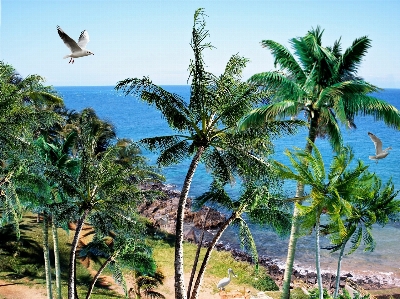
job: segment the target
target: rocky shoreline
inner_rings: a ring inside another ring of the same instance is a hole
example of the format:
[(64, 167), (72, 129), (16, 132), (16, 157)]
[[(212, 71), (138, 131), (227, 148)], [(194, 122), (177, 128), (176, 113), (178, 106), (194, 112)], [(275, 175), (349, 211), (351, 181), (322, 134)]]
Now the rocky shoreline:
[[(142, 204), (139, 209), (140, 214), (152, 221), (155, 226), (169, 233), (174, 234), (177, 207), (179, 200), (180, 192), (173, 187), (157, 183), (149, 188), (162, 191), (164, 195), (158, 199), (150, 203)], [(365, 291), (396, 288), (397, 286), (387, 281), (383, 281), (376, 276), (354, 277), (350, 272), (340, 277), (340, 286), (357, 290), (362, 293)], [(202, 229), (205, 214), (207, 210), (203, 209), (197, 212), (191, 211), (191, 200), (189, 197), (186, 205), (184, 219), (185, 223), (184, 230), (184, 236), (186, 240), (193, 242), (197, 241)], [(316, 287), (316, 273), (305, 269), (294, 269), (292, 275), (292, 282), (293, 286), (299, 286), (308, 289)], [(277, 262), (266, 256), (259, 256), (259, 263), (266, 268), (279, 287), (282, 287), (284, 270)], [(207, 218), (207, 222), (205, 226), (206, 236), (203, 246), (207, 246), (212, 234), (207, 230), (217, 229), (226, 219), (225, 215), (215, 210), (211, 209)], [(251, 257), (242, 251), (219, 242), (216, 246), (216, 250), (230, 251), (236, 260), (251, 262)], [(335, 286), (336, 273), (322, 273), (324, 288), (334, 291), (333, 290)]]

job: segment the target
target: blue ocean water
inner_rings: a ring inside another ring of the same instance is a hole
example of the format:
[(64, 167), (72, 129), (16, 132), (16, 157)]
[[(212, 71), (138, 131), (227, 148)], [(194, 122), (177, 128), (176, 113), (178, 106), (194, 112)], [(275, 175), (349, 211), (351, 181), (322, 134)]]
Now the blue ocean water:
[[(94, 108), (98, 116), (111, 122), (116, 126), (118, 138), (130, 138), (136, 141), (142, 138), (165, 135), (173, 133), (159, 112), (154, 108), (130, 96), (126, 97), (120, 93), (115, 92), (113, 87), (102, 86), (86, 87), (55, 87), (63, 98), (67, 108), (79, 111), (87, 107)], [(400, 189), (400, 171), (399, 167), (400, 147), (400, 131), (388, 127), (381, 121), (375, 121), (373, 117), (366, 117), (360, 116), (355, 119), (357, 130), (342, 129), (344, 143), (352, 147), (356, 158), (364, 161), (369, 167), (369, 171), (374, 172), (385, 182), (391, 178), (398, 189)], [(377, 242), (377, 246), (374, 252), (370, 253), (360, 250), (345, 258), (343, 264), (343, 271), (350, 271), (358, 275), (379, 275), (383, 279), (391, 281), (393, 278), (400, 287), (400, 256), (397, 243), (400, 239), (400, 225), (393, 223), (382, 228), (378, 226), (374, 228), (374, 237)], [(281, 238), (265, 228), (255, 228), (253, 232), (255, 236), (260, 255), (265, 254), (281, 262), (285, 261), (287, 246), (287, 238)], [(283, 153), (286, 148), (291, 149), (295, 146), (304, 149), (307, 132), (304, 128), (296, 135), (275, 140), (275, 158), (288, 164), (288, 160)], [(300, 239), (296, 255), (295, 266), (304, 269), (314, 267), (314, 242), (312, 237), (305, 237)], [(200, 195), (208, 189), (211, 179), (204, 166), (200, 165), (195, 174), (191, 187), (190, 196)], [(186, 174), (188, 162), (163, 169), (168, 184), (176, 185), (179, 190)], [(388, 157), (376, 163), (367, 157), (374, 154), (374, 146), (366, 132), (372, 132), (382, 140), (384, 148), (391, 146), (393, 149)], [(373, 95), (386, 101), (400, 109), (400, 89), (387, 89)], [(323, 251), (323, 258), (322, 267), (326, 270), (334, 271), (336, 267), (336, 255)], [(328, 164), (333, 154), (328, 141), (323, 139), (318, 139), (316, 143)], [(188, 98), (190, 94), (190, 86), (163, 86), (167, 90)], [(228, 231), (223, 235), (224, 242), (237, 246), (233, 231)], [(289, 195), (294, 195), (295, 183), (288, 183), (285, 187)], [(149, 159), (151, 163), (155, 163), (157, 156), (149, 152), (144, 152)]]

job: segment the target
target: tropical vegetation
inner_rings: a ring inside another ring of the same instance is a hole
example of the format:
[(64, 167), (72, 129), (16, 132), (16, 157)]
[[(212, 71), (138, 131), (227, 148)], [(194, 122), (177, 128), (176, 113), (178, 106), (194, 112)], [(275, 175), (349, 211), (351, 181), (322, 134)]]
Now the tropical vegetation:
[[(352, 150), (348, 147), (344, 148), (334, 157), (327, 173), (324, 160), (318, 148), (312, 143), (313, 153), (298, 149), (294, 152), (288, 151), (286, 152), (295, 171), (280, 162), (275, 162), (282, 177), (294, 180), (311, 188), (310, 193), (303, 198), (304, 205), (298, 205), (299, 215), (301, 222), (301, 231), (309, 233), (315, 229), (315, 245), (318, 292), (320, 299), (323, 299), (323, 290), (320, 259), (320, 234), (329, 235), (333, 244), (337, 244), (332, 249), (342, 249), (339, 258), (334, 297), (338, 296), (341, 260), (345, 246), (351, 238), (353, 244), (350, 253), (357, 249), (363, 239), (366, 244), (366, 250), (373, 250), (374, 245), (371, 233), (372, 225), (377, 222), (384, 225), (390, 220), (399, 219), (400, 201), (394, 200), (399, 191), (395, 191), (390, 181), (382, 191), (380, 181), (375, 174), (367, 172), (368, 167), (360, 160), (351, 168), (354, 156)], [(324, 224), (321, 224), (322, 215)]]
[[(299, 236), (315, 232), (315, 254), (318, 288), (310, 293), (309, 298), (322, 298), (331, 296), (323, 289), (320, 262), (320, 236), (325, 234), (331, 243), (326, 249), (339, 252), (334, 298), (349, 298), (348, 292), (338, 293), (342, 259), (347, 247), (349, 255), (364, 244), (364, 250), (372, 251), (376, 245), (371, 233), (374, 225), (384, 225), (400, 218), (400, 202), (396, 198), (399, 192), (390, 180), (385, 183), (361, 161), (355, 161), (352, 149), (343, 145), (340, 125), (356, 129), (355, 116), (369, 115), (398, 130), (400, 126), (399, 110), (370, 94), (380, 89), (357, 76), (357, 71), (372, 42), (365, 36), (357, 39), (343, 52), (340, 39), (328, 48), (322, 45), (323, 30), (318, 27), (309, 31), (305, 36), (291, 39), (294, 54), (280, 44), (271, 40), (262, 40), (262, 45), (270, 50), (279, 69), (254, 75), (246, 82), (242, 78), (248, 59), (237, 54), (231, 56), (221, 75), (215, 75), (206, 70), (204, 51), (214, 48), (208, 41), (204, 9), (197, 9), (194, 15), (191, 42), (193, 57), (189, 65), (190, 97), (186, 99), (155, 84), (148, 77), (128, 78), (117, 83), (115, 89), (127, 96), (132, 96), (159, 110), (173, 133), (166, 136), (149, 136), (137, 142), (117, 136), (115, 127), (109, 122), (99, 118), (93, 108), (86, 108), (79, 112), (68, 110), (54, 88), (45, 85), (42, 77), (34, 74), (23, 79), (11, 65), (0, 61), (0, 233), (9, 237), (3, 248), (12, 252), (8, 258), (26, 260), (18, 254), (38, 256), (23, 250), (25, 245), (39, 250), (44, 269), (42, 273), (29, 263), (17, 270), (5, 264), (0, 267), (45, 278), (47, 297), (61, 299), (64, 293), (62, 279), (67, 280), (67, 297), (75, 299), (84, 294), (87, 299), (92, 296), (103, 272), (109, 273), (124, 290), (125, 296), (167, 298), (157, 289), (166, 277), (157, 263), (154, 249), (158, 246), (151, 233), (155, 228), (139, 214), (138, 207), (162, 196), (163, 192), (148, 187), (162, 182), (161, 167), (186, 162), (188, 167), (179, 197), (174, 237), (160, 234), (166, 241), (171, 241), (174, 258), (174, 297), (178, 299), (197, 299), (207, 271), (220, 271), (209, 267), (217, 243), (229, 225), (235, 229), (242, 248), (251, 258), (252, 266), (241, 272), (252, 274), (240, 281), (261, 290), (278, 288), (259, 265), (259, 259), (251, 228), (253, 224), (272, 229), (280, 235), (290, 234), (284, 281), (281, 298), (288, 299), (296, 244)], [(184, 279), (188, 248), (183, 236), (184, 214), (193, 177), (202, 162), (213, 180), (208, 191), (194, 199), (192, 208), (205, 211), (200, 239), (190, 259), (192, 271), (187, 289)], [(309, 130), (304, 149), (286, 150), (291, 166), (274, 160), (274, 139), (297, 133), (300, 126)], [(223, 211), (228, 216), (205, 247), (203, 243), (209, 212), (212, 208)], [(21, 237), (23, 216), (35, 214), (40, 225), (40, 244)], [(334, 152), (334, 157), (323, 157), (317, 146), (317, 138), (328, 138)], [(283, 190), (283, 179), (297, 181), (296, 197), (290, 199)], [(97, 268), (83, 283), (79, 273), (81, 264), (96, 264)], [(157, 166), (150, 165), (142, 152), (142, 148), (158, 153)], [(233, 194), (228, 191), (228, 185), (240, 183), (240, 191)], [(133, 287), (129, 289), (125, 277), (128, 272), (133, 278)], [(73, 231), (68, 242), (61, 230)], [(330, 166), (325, 163), (332, 159)]]
[[(284, 46), (272, 40), (262, 40), (262, 46), (270, 50), (278, 70), (265, 72), (253, 75), (249, 81), (267, 92), (269, 96), (266, 105), (257, 108), (242, 119), (239, 125), (241, 129), (263, 126), (267, 123), (278, 119), (295, 118), (302, 112), (308, 124), (308, 138), (304, 149), (310, 153), (317, 138), (328, 138), (334, 151), (338, 152), (343, 146), (343, 142), (340, 129), (340, 123), (348, 128), (356, 128), (355, 121), (356, 116), (372, 115), (376, 120), (383, 120), (386, 125), (399, 129), (400, 119), (399, 111), (393, 106), (371, 95), (372, 92), (379, 90), (379, 88), (367, 82), (357, 75), (357, 71), (363, 59), (371, 45), (371, 40), (366, 36), (355, 39), (350, 47), (343, 52), (340, 39), (334, 42), (333, 46), (327, 47), (322, 45), (323, 30), (318, 27), (307, 32), (306, 36), (291, 39), (290, 42), (294, 50), (294, 55)], [(293, 219), (286, 263), (285, 276), (282, 299), (289, 299), (290, 284), (299, 227), (299, 211), (296, 204), (293, 211)], [(304, 195), (304, 184), (298, 182), (295, 196), (301, 199)]]

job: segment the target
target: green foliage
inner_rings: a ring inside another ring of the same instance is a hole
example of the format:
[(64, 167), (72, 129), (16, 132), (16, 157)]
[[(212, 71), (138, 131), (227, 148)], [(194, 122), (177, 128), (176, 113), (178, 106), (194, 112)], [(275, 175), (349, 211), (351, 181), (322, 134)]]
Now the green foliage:
[[(355, 292), (353, 298), (346, 289), (343, 289), (343, 290), (342, 294), (339, 294), (337, 298), (340, 299), (369, 299), (370, 297), (370, 295), (369, 294), (363, 295), (357, 292)], [(313, 299), (318, 299), (319, 297), (319, 293), (318, 289), (313, 289), (312, 291), (311, 289), (309, 296), (306, 298)], [(325, 299), (329, 299), (333, 298), (333, 297), (329, 295), (326, 289), (324, 289), (323, 298)]]
[(268, 275), (264, 272), (259, 271), (261, 272), (260, 273), (253, 275), (255, 276), (253, 281), (251, 285), (255, 288), (260, 291), (279, 291), (279, 288), (273, 279)]
[(295, 180), (311, 187), (311, 191), (308, 197), (310, 200), (308, 205), (296, 205), (300, 211), (304, 232), (309, 232), (316, 222), (315, 213), (319, 216), (324, 213), (328, 216), (330, 223), (328, 226), (336, 228), (330, 232), (340, 239), (347, 235), (347, 230), (345, 224), (346, 217), (351, 217), (353, 211), (351, 203), (351, 198), (359, 196), (366, 186), (371, 183), (371, 175), (366, 171), (368, 167), (360, 161), (356, 163), (354, 168), (350, 169), (354, 156), (350, 148), (343, 148), (333, 159), (329, 169), (329, 173), (326, 172), (323, 159), (317, 147), (312, 142), (313, 153), (297, 149), (293, 152), (285, 151), (295, 171), (279, 162), (275, 162), (276, 166), (283, 178)]
[(351, 246), (347, 254), (352, 254), (363, 242), (364, 246), (364, 251), (373, 251), (376, 244), (373, 238), (372, 229), (374, 224), (378, 224), (382, 226), (386, 225), (390, 221), (395, 221), (399, 219), (400, 215), (400, 203), (396, 198), (400, 191), (395, 189), (391, 179), (383, 186), (382, 181), (374, 174), (367, 172), (358, 180), (357, 186), (355, 184), (356, 192), (347, 198), (350, 203), (352, 208), (352, 212), (348, 217), (343, 219), (347, 234), (343, 235), (339, 235), (334, 229), (335, 225), (331, 224), (326, 227), (330, 233), (329, 237), (333, 245), (330, 249), (335, 252), (340, 249), (342, 245), (350, 241)]
[(370, 294), (363, 295), (359, 294), (361, 293), (355, 292), (353, 298), (346, 289), (344, 289), (342, 294), (339, 294), (338, 299), (368, 299), (370, 298)]
[(155, 290), (158, 286), (162, 285), (165, 278), (164, 274), (159, 270), (158, 270), (152, 274), (146, 275), (141, 274), (138, 272), (136, 272), (135, 279), (135, 291), (137, 298), (156, 298), (165, 299), (165, 296), (159, 292)]
[[(319, 294), (319, 290), (318, 289), (314, 289), (309, 292), (309, 298), (312, 299), (316, 299), (320, 298)], [(323, 297), (324, 299), (328, 299), (332, 298), (329, 294), (327, 290), (325, 289), (323, 289)]]
[(293, 299), (308, 299), (309, 297), (309, 296), (305, 294), (303, 290), (301, 288), (297, 287), (298, 288), (294, 288), (290, 293), (290, 298)]
[[(37, 75), (33, 75), (23, 78), (19, 75), (12, 66), (0, 61), (0, 124), (1, 128), (0, 137), (0, 159), (1, 163), (0, 172), (0, 208), (2, 211), (0, 227), (8, 223), (13, 223), (18, 237), (20, 233), (18, 224), (20, 220), (23, 210), (27, 206), (26, 197), (20, 195), (21, 189), (19, 184), (23, 175), (30, 172), (31, 161), (35, 160), (34, 149), (32, 142), (39, 131), (47, 129), (56, 121), (60, 119), (57, 114), (52, 111), (53, 107), (59, 107), (63, 105), (62, 99), (56, 95), (52, 88), (43, 85), (44, 79)], [(25, 187), (25, 191), (37, 194), (38, 189), (29, 190)]]
[(400, 124), (400, 118), (398, 110), (393, 106), (369, 94), (380, 89), (357, 76), (358, 69), (371, 44), (371, 40), (367, 37), (362, 37), (355, 40), (349, 48), (342, 52), (339, 38), (332, 47), (322, 47), (322, 40), (323, 30), (318, 27), (308, 31), (305, 36), (291, 39), (290, 41), (294, 54), (281, 44), (271, 40), (263, 40), (261, 45), (270, 50), (275, 60), (275, 65), (279, 70), (260, 73), (252, 76), (248, 81), (265, 90), (268, 95), (268, 102), (266, 106), (256, 108), (239, 123), (241, 128), (256, 127), (268, 122), (289, 117), (295, 117), (304, 111), (309, 125), (309, 139), (314, 143), (317, 136), (328, 137), (334, 150), (338, 151), (343, 147), (339, 124), (339, 122), (348, 127), (355, 128), (354, 118), (358, 115), (371, 115), (377, 120), (382, 120), (389, 126), (398, 128)]

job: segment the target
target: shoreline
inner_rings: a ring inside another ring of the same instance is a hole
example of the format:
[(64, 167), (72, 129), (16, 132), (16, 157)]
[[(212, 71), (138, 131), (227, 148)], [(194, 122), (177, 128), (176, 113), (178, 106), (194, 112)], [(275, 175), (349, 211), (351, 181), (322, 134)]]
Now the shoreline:
[[(176, 217), (175, 212), (179, 199), (180, 191), (175, 189), (177, 186), (158, 184), (150, 187), (164, 192), (165, 197), (158, 199), (149, 205), (142, 206), (139, 212), (147, 218), (153, 221), (154, 225), (171, 234), (174, 234), (175, 222)], [(391, 295), (395, 295), (400, 294), (400, 280), (390, 277), (391, 273), (373, 273), (370, 275), (359, 275), (353, 271), (344, 270), (341, 275), (340, 285), (343, 289), (346, 286), (356, 290), (362, 294), (371, 291), (384, 291)], [(202, 215), (205, 213), (203, 209), (197, 212), (191, 212), (191, 200), (189, 197), (185, 208), (184, 239), (189, 242), (196, 243), (195, 241), (199, 238), (201, 231)], [(308, 289), (316, 288), (316, 272), (312, 266), (302, 267), (295, 264), (292, 275), (292, 286), (298, 286)], [(283, 261), (269, 257), (265, 255), (259, 255), (259, 264), (266, 268), (278, 286), (282, 287), (285, 264)], [(214, 249), (220, 251), (229, 251), (236, 260), (251, 262), (251, 257), (247, 254), (239, 249), (219, 241)], [(223, 222), (225, 218), (223, 214), (217, 211), (213, 210), (213, 216), (210, 222), (206, 226), (206, 236), (202, 246), (206, 248), (213, 233), (207, 232), (211, 229), (217, 229), (219, 224)], [(334, 273), (328, 270), (322, 270), (324, 288), (332, 290), (335, 286), (336, 272)], [(166, 223), (159, 220), (168, 214), (168, 220)], [(395, 293), (390, 293), (391, 288)]]

